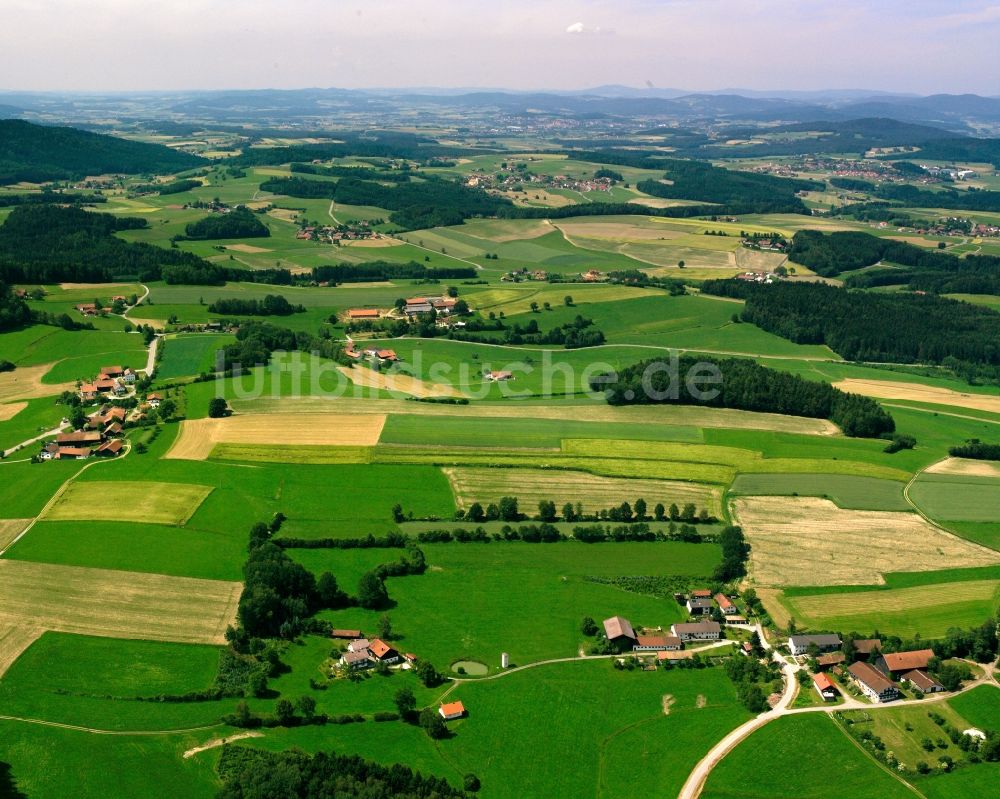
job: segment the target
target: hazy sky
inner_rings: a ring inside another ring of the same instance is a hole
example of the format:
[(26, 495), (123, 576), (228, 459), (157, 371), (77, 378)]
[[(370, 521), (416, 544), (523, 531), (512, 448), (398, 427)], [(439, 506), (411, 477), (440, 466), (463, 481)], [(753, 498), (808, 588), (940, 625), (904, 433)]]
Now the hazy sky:
[(863, 88), (919, 92), (972, 92), (1000, 96), (1000, 3), (983, 0), (490, 0), (165, 0), (2, 0), (0, 39), (0, 87), (12, 90), (96, 90), (246, 88), (447, 86), (451, 87), (580, 88), (608, 83), (701, 89), (736, 87), (763, 89)]

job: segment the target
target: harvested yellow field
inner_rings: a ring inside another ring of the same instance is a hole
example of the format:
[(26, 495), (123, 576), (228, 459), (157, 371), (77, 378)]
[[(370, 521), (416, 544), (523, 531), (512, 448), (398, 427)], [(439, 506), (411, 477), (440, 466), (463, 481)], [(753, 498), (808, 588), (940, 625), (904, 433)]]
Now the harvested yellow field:
[(584, 472), (553, 470), (509, 468), (479, 468), (457, 467), (444, 470), (451, 484), (459, 507), (464, 509), (475, 501), (485, 505), (506, 496), (517, 496), (523, 512), (534, 513), (539, 500), (553, 500), (559, 511), (566, 502), (582, 503), (587, 513), (618, 506), (625, 500), (633, 504), (637, 498), (644, 498), (651, 514), (656, 503), (661, 502), (665, 505), (694, 503), (699, 510), (704, 508), (717, 517), (721, 512), (721, 490), (710, 485), (660, 480), (604, 477)]
[(0, 627), (40, 629), (85, 635), (223, 645), (226, 626), (235, 623), (236, 609), (242, 589), (241, 583), (5, 560), (0, 560)]
[(959, 458), (948, 458), (927, 468), (924, 473), (966, 476), (1000, 478), (1000, 464), (984, 461)]
[(55, 364), (49, 363), (33, 366), (19, 367), (13, 371), (0, 373), (0, 403), (57, 395), (67, 390), (75, 390), (76, 384), (71, 382), (56, 384), (43, 384), (42, 379), (52, 368)]
[(821, 621), (826, 618), (861, 615), (875, 612), (889, 614), (896, 612), (910, 612), (916, 615), (923, 609), (977, 601), (990, 602), (996, 594), (999, 583), (995, 580), (978, 580), (910, 587), (879, 591), (852, 592), (837, 594), (834, 601), (827, 595), (785, 597), (785, 603), (790, 605), (802, 620)]
[(256, 254), (260, 253), (271, 252), (271, 249), (245, 244), (233, 244), (225, 246), (227, 250), (229, 250), (249, 254)]
[(364, 367), (350, 367), (342, 366), (337, 369), (349, 380), (356, 385), (388, 391), (418, 397), (460, 397), (465, 396), (453, 387), (448, 385), (428, 382), (406, 374), (387, 374)]
[(577, 221), (559, 221), (553, 225), (561, 230), (566, 238), (575, 237), (606, 239), (617, 241), (652, 241), (676, 239), (688, 235), (685, 231), (672, 230), (650, 224), (623, 222), (608, 222), (594, 221), (588, 218)]
[(554, 229), (553, 225), (547, 220), (468, 220), (462, 227), (464, 233), (473, 237), (486, 239), (497, 242), (520, 241), (539, 237), (551, 233)]
[(835, 383), (834, 387), (844, 391), (876, 398), (904, 400), (942, 405), (949, 405), (991, 412), (1000, 413), (1000, 396), (959, 392), (944, 388), (901, 382), (848, 378)]
[(565, 207), (574, 203), (573, 199), (560, 194), (551, 193), (543, 189), (539, 189), (528, 192), (505, 191), (500, 194), (513, 201), (514, 205), (523, 206)]
[(32, 519), (0, 519), (0, 552), (6, 549), (29, 524), (31, 523)]
[(400, 246), (404, 243), (402, 240), (382, 236), (378, 238), (350, 240), (342, 242), (340, 246), (354, 248), (380, 248)]
[[(597, 402), (580, 404), (568, 403), (535, 404), (525, 403), (485, 403), (456, 406), (388, 399), (369, 399), (306, 397), (294, 397), (285, 399), (265, 398), (247, 400), (233, 399), (230, 404), (235, 409), (272, 419), (280, 415), (295, 416), (308, 413), (334, 412), (342, 414), (386, 414), (391, 413), (480, 418), (525, 418), (601, 422), (634, 423), (691, 426), (711, 428), (740, 428), (811, 435), (836, 435), (841, 431), (827, 420), (737, 410), (675, 405), (650, 405), (612, 406)], [(185, 426), (193, 422), (181, 422), (182, 435)]]
[(971, 543), (936, 528), (916, 513), (846, 510), (825, 499), (753, 496), (734, 501), (735, 514), (751, 545), (751, 575), (762, 586), (882, 584), (884, 572), (936, 570), (1000, 563), (1000, 553)]
[(49, 520), (112, 520), (127, 522), (184, 525), (213, 489), (208, 486), (174, 483), (138, 481), (90, 482), (71, 482), (44, 511), (43, 518)]
[(22, 410), (27, 407), (27, 403), (22, 401), (23, 402), (13, 402), (0, 405), (0, 422), (8, 421), (17, 415)]
[(0, 677), (32, 643), (40, 637), (44, 630), (40, 627), (30, 625), (16, 626), (0, 623)]
[[(260, 444), (348, 446), (374, 446), (378, 441), (386, 418), (384, 413), (361, 412), (337, 413), (320, 413), (316, 405), (313, 410), (297, 412), (291, 407), (286, 412), (241, 414), (219, 419), (186, 420), (181, 422), (177, 438), (164, 457), (173, 459), (202, 460), (208, 458), (216, 444)], [(358, 401), (363, 408), (366, 401)], [(407, 407), (419, 403), (406, 403)]]

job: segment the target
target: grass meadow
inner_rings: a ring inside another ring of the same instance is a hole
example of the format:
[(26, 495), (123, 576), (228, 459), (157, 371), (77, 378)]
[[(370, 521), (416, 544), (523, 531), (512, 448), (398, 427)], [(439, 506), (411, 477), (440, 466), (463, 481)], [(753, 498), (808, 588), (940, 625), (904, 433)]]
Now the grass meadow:
[(771, 799), (777, 796), (793, 796), (797, 799), (854, 799), (861, 796), (878, 796), (884, 799), (912, 799), (913, 795), (907, 787), (878, 765), (824, 714), (805, 714), (776, 720), (761, 728), (740, 744), (718, 764), (709, 776), (702, 797), (706, 799)]
[(740, 474), (734, 481), (730, 489), (733, 494), (750, 495), (814, 496), (831, 499), (841, 508), (867, 510), (904, 511), (911, 509), (903, 495), (903, 484), (897, 481), (843, 474)]
[(1000, 479), (993, 478), (939, 474), (922, 474), (910, 488), (909, 493), (913, 502), (932, 518), (950, 521), (989, 523), (1000, 519)]
[[(601, 619), (621, 613), (637, 625), (668, 627), (685, 615), (673, 599), (628, 592), (613, 586), (587, 581), (588, 576), (609, 578), (626, 575), (674, 575), (696, 581), (707, 579), (720, 557), (716, 545), (670, 543), (585, 545), (572, 542), (543, 545), (495, 542), (490, 544), (439, 544), (422, 546), (429, 568), (423, 575), (388, 579), (387, 585), (394, 607), (389, 611), (402, 646), (442, 667), (461, 659), (478, 660), (498, 670), (501, 651), (509, 652), (513, 663), (523, 664), (551, 658), (572, 657), (587, 641), (578, 630), (583, 616)], [(394, 550), (289, 550), (292, 557), (314, 572), (331, 571), (348, 591), (354, 591), (362, 573), (399, 556)], [(353, 608), (320, 614), (338, 627), (373, 629), (380, 612)]]

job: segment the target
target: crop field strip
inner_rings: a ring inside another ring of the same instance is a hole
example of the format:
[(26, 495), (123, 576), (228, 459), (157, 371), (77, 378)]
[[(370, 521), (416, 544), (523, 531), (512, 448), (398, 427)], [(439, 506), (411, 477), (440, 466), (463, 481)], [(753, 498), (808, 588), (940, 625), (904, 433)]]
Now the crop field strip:
[(1000, 519), (1000, 478), (966, 474), (925, 473), (918, 476), (907, 492), (911, 500), (925, 513), (932, 518), (947, 521), (994, 522)]
[(0, 559), (0, 626), (39, 628), (63, 632), (113, 637), (197, 643), (223, 644), (226, 626), (234, 622), (237, 603), (242, 589), (241, 583), (25, 562)]
[(757, 496), (736, 499), (733, 504), (736, 519), (742, 525), (751, 547), (751, 573), (757, 584), (764, 586), (879, 584), (883, 582), (882, 573), (898, 571), (930, 571), (967, 566), (971, 563), (985, 565), (1000, 562), (1000, 554), (947, 533), (931, 525), (916, 513), (883, 512), (839, 509), (832, 501), (822, 499)]
[(995, 462), (958, 458), (948, 458), (926, 468), (923, 473), (927, 475), (935, 474), (977, 477), (1000, 478), (1000, 463)]
[(350, 415), (334, 413), (302, 413), (287, 412), (267, 415), (261, 414), (238, 415), (225, 418), (188, 420), (181, 422), (180, 432), (172, 447), (164, 457), (174, 459), (203, 460), (209, 457), (216, 444), (310, 445), (372, 446), (377, 443), (385, 421), (385, 415), (375, 413)]
[(22, 653), (43, 634), (44, 628), (32, 625), (29, 623), (14, 625), (0, 622), (0, 679)]
[(4, 551), (33, 520), (31, 519), (0, 519), (0, 551)]
[(432, 383), (410, 375), (400, 373), (384, 374), (362, 366), (350, 367), (338, 367), (339, 371), (349, 380), (356, 385), (388, 391), (399, 394), (403, 394), (421, 398), (432, 397), (460, 397), (464, 396), (461, 392), (449, 385), (438, 383)]
[(105, 519), (126, 522), (178, 525), (186, 523), (212, 491), (212, 487), (192, 484), (143, 481), (118, 481), (110, 482), (84, 481), (68, 483), (39, 518), (51, 521), (68, 520), (84, 521)]
[(904, 484), (899, 481), (850, 475), (824, 473), (802, 474), (753, 474), (745, 473), (737, 476), (729, 490), (736, 495), (759, 496), (812, 496), (830, 499), (839, 507), (845, 509), (892, 511), (912, 511), (903, 494)]
[(967, 393), (945, 388), (917, 383), (907, 383), (891, 381), (849, 378), (833, 383), (834, 387), (846, 392), (864, 395), (878, 399), (903, 400), (937, 405), (952, 406), (996, 413), (1000, 413), (1000, 396), (982, 393)]
[(827, 420), (745, 411), (668, 405), (615, 407), (596, 402), (539, 404), (522, 402), (500, 403), (485, 402), (459, 406), (411, 402), (403, 400), (302, 397), (284, 398), (232, 399), (231, 404), (235, 411), (270, 415), (312, 413), (381, 414), (393, 413), (484, 418), (524, 418), (616, 423), (627, 422), (646, 424), (691, 426), (709, 428), (749, 428), (761, 431), (786, 432), (826, 436), (838, 435), (839, 429)]
[(641, 496), (651, 510), (657, 502), (681, 505), (691, 502), (717, 516), (721, 514), (721, 491), (717, 488), (690, 483), (649, 480), (608, 478), (581, 472), (525, 469), (465, 468), (449, 468), (444, 470), (451, 483), (458, 506), (464, 509), (475, 501), (485, 505), (506, 496), (516, 496), (525, 512), (532, 512), (540, 500), (554, 500), (559, 511), (566, 502), (583, 504), (585, 510), (591, 512), (619, 505), (624, 501), (632, 503)]
[(42, 383), (42, 378), (51, 371), (55, 364), (49, 363), (40, 365), (19, 367), (14, 371), (0, 373), (0, 403), (57, 395), (66, 390), (71, 390), (75, 388), (75, 383), (68, 382), (60, 383)]

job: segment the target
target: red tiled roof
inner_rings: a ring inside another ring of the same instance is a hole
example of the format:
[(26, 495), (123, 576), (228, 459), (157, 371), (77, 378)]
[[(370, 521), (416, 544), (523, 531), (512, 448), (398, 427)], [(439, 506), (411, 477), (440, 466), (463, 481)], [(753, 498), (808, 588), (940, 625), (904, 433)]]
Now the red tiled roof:
[(706, 589), (699, 589), (691, 591), (691, 596), (695, 598), (710, 598), (712, 595), (711, 591)]
[(375, 639), (370, 642), (369, 651), (375, 656), (380, 659), (396, 651), (393, 648), (383, 641), (379, 639)]
[(611, 640), (621, 637), (626, 637), (632, 639), (636, 638), (634, 631), (630, 622), (625, 618), (617, 616), (604, 620), (603, 624), (607, 638)]
[(836, 687), (830, 678), (823, 672), (813, 675), (813, 681), (817, 688), (822, 691), (830, 690)]
[(848, 667), (848, 670), (855, 679), (863, 683), (873, 690), (880, 694), (893, 687), (895, 685), (881, 673), (865, 662), (859, 661)]
[(721, 592), (716, 594), (714, 598), (718, 605), (723, 609), (729, 607), (733, 607), (733, 603), (723, 594)]
[(932, 689), (941, 689), (943, 686), (924, 671), (916, 669), (902, 675), (900, 679), (909, 682), (917, 688), (924, 692), (928, 692)]
[(934, 652), (930, 649), (886, 654), (882, 657), (884, 657), (887, 668), (892, 672), (926, 668), (930, 659), (934, 657)]
[(459, 716), (464, 715), (466, 711), (462, 702), (460, 701), (456, 701), (454, 702), (442, 704), (440, 710), (441, 714), (446, 717)]
[(378, 309), (350, 309), (348, 312), (349, 318), (378, 318), (379, 314)]

